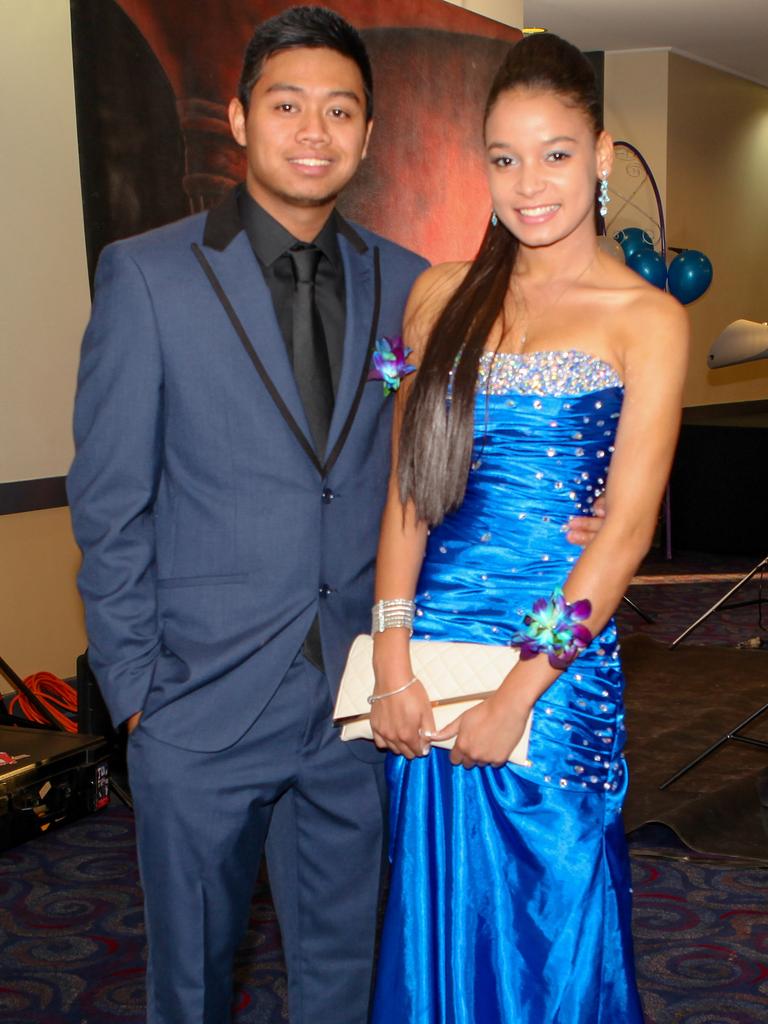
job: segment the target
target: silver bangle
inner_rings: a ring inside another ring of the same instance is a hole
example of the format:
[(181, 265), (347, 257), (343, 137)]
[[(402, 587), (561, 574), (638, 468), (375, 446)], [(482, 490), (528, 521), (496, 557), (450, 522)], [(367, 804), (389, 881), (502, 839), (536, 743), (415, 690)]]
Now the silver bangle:
[(394, 628), (407, 628), (412, 635), (412, 627), (415, 610), (415, 603), (408, 599), (388, 599), (379, 601), (372, 607), (372, 635)]
[(387, 698), (401, 693), (419, 681), (417, 677), (413, 676), (410, 680), (400, 687), (394, 690), (384, 692), (380, 694), (372, 694), (367, 697), (367, 701), (371, 706), (376, 703)]

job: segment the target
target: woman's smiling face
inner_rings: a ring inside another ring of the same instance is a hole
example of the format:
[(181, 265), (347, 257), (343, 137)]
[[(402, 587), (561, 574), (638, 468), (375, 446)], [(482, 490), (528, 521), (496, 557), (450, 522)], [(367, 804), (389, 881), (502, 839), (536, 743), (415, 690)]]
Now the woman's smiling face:
[(590, 234), (594, 234), (594, 207), (596, 183), (603, 171), (610, 169), (612, 150), (611, 138), (602, 131), (597, 137), (588, 115), (567, 97), (551, 91), (519, 87), (501, 93), (490, 112), (485, 125), (485, 142), (487, 173), (494, 210), (501, 221), (526, 246), (535, 247), (551, 245), (587, 224)]

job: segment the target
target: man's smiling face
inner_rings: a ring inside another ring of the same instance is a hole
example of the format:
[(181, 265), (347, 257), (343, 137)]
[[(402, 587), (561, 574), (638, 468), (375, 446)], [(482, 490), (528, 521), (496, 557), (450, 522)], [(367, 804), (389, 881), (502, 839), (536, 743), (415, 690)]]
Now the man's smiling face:
[(237, 98), (230, 103), (230, 121), (234, 137), (247, 151), (246, 185), (251, 196), (279, 222), (290, 221), (297, 208), (332, 208), (336, 198), (353, 176), (366, 152), (371, 125), (366, 119), (365, 91), (360, 70), (354, 61), (331, 49), (300, 47), (279, 52), (266, 60), (260, 77), (253, 87), (247, 113)]

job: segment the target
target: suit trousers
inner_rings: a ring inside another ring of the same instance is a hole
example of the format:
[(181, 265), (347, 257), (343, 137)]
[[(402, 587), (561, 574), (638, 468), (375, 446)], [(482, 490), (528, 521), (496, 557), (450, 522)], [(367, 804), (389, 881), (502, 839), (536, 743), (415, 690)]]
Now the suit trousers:
[(332, 728), (330, 691), (325, 676), (299, 655), (262, 714), (238, 742), (218, 752), (192, 752), (154, 738), (149, 725), (140, 724), (130, 737), (128, 747), (129, 776), (135, 805), (138, 847), (149, 951), (147, 979), (148, 1024), (226, 1024), (231, 1014), (233, 960), (247, 927), (251, 897), (265, 844), (271, 886), (286, 954), (290, 1024), (365, 1024), (369, 1015), (377, 912), (380, 889), (386, 797), (382, 765), (360, 762)]

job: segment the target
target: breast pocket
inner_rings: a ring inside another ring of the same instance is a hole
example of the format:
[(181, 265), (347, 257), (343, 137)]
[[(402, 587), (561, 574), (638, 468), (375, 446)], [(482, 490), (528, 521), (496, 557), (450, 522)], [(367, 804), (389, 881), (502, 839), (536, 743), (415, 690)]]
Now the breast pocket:
[(248, 573), (207, 576), (180, 577), (160, 579), (156, 582), (159, 589), (169, 589), (191, 587), (213, 586), (242, 583), (248, 580)]

